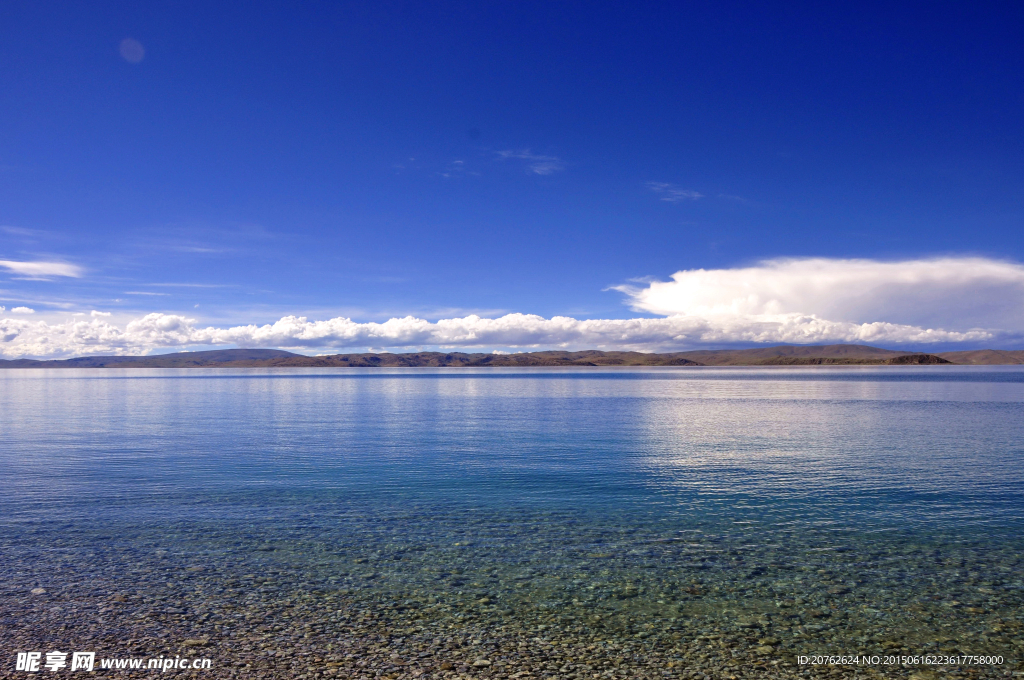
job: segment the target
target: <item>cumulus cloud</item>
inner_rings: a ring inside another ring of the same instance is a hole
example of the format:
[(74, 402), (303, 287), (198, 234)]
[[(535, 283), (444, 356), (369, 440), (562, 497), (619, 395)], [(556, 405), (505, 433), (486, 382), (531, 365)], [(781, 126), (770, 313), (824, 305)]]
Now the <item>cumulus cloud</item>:
[(11, 312), (17, 314), (34, 314), (35, 310), (31, 308), (23, 306), (20, 306), (12, 308)]
[(891, 344), (978, 341), (994, 337), (989, 331), (946, 331), (882, 322), (861, 324), (834, 322), (809, 316), (789, 315), (758, 319), (724, 319), (716, 321), (692, 317), (581, 320), (569, 317), (545, 317), (515, 313), (492, 319), (475, 316), (430, 321), (414, 317), (394, 318), (382, 323), (359, 323), (343, 317), (312, 321), (305, 317), (287, 316), (272, 324), (228, 327), (197, 327), (194, 320), (178, 315), (153, 313), (129, 322), (124, 328), (98, 319), (69, 321), (62, 324), (33, 323), (12, 319), (0, 319), (0, 354), (7, 356), (61, 356), (104, 353), (142, 354), (151, 349), (209, 345), (229, 345), (299, 349), (334, 349), (383, 347), (395, 349), (429, 347), (476, 349), (497, 347), (626, 349), (644, 351), (685, 349), (712, 343), (791, 343), (848, 342)]
[(817, 258), (768, 260), (749, 267), (711, 270), (698, 269), (676, 272), (669, 281), (654, 281), (643, 287), (620, 286), (615, 288), (629, 295), (634, 310), (663, 315), (678, 315), (711, 319), (764, 318), (793, 314), (853, 323), (888, 322), (935, 328), (997, 328), (1024, 331), (1024, 265), (979, 257), (951, 257), (943, 258), (885, 262), (862, 259), (835, 259)]
[(0, 260), (0, 268), (5, 268), (15, 273), (26, 277), (35, 278), (68, 277), (77, 278), (82, 276), (84, 272), (82, 268), (76, 265), (61, 262)]
[(143, 354), (152, 349), (232, 345), (318, 351), (375, 348), (405, 349), (427, 347), (474, 350), (501, 348), (584, 348), (665, 351), (749, 343), (814, 343), (841, 342), (922, 347), (932, 343), (989, 343), (1024, 337), (1024, 265), (982, 258), (943, 258), (897, 262), (814, 259), (772, 260), (745, 268), (679, 271), (668, 281), (652, 281), (643, 286), (619, 286), (637, 311), (663, 315), (659, 318), (581, 319), (514, 313), (491, 319), (473, 315), (432, 321), (411, 316), (366, 324), (342, 317), (314, 321), (302, 316), (285, 316), (271, 324), (225, 327), (201, 326), (193, 319), (177, 314), (151, 313), (118, 326), (99, 313), (58, 323), (0, 316), (0, 355), (49, 357), (108, 353)]

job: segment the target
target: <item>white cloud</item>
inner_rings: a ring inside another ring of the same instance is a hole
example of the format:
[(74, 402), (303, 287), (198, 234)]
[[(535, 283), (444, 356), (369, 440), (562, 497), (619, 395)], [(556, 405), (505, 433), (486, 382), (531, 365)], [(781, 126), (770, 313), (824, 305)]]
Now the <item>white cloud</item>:
[(703, 194), (693, 190), (685, 189), (669, 183), (659, 182), (648, 182), (648, 186), (651, 190), (660, 195), (660, 200), (668, 202), (678, 202), (686, 200), (696, 200), (702, 198)]
[(89, 313), (93, 317), (108, 317), (113, 314), (110, 312), (104, 312), (93, 310)]
[(146, 286), (161, 287), (174, 287), (197, 288), (220, 288), (235, 287), (235, 284), (214, 284), (192, 283), (149, 283), (147, 284), (141, 284)]
[(84, 274), (84, 270), (76, 265), (60, 262), (0, 260), (0, 266), (23, 276), (35, 278), (67, 277), (78, 278)]
[(663, 315), (678, 315), (711, 319), (768, 317), (796, 314), (853, 323), (885, 322), (950, 329), (995, 328), (1011, 331), (1024, 331), (1024, 265), (979, 257), (941, 258), (887, 262), (859, 259), (833, 259), (819, 258), (770, 260), (745, 268), (679, 271), (667, 282), (654, 281), (644, 288), (621, 286), (616, 288), (630, 295), (634, 310)]
[(38, 230), (6, 225), (0, 225), (0, 231), (4, 232), (13, 236), (29, 238), (43, 234), (44, 232)]
[(23, 306), (20, 306), (12, 308), (11, 312), (17, 314), (34, 314), (35, 310), (31, 308)]
[(529, 171), (535, 174), (542, 175), (549, 175), (564, 169), (564, 163), (560, 158), (553, 156), (540, 155), (532, 153), (529, 149), (522, 150), (508, 150), (496, 152), (501, 159), (519, 159), (527, 161)]
[(221, 328), (196, 326), (194, 320), (180, 316), (154, 313), (129, 322), (124, 328), (97, 319), (51, 324), (0, 318), (0, 354), (7, 356), (63, 356), (114, 352), (140, 355), (151, 349), (182, 347), (193, 345), (228, 345), (306, 349), (376, 347), (398, 349), (429, 347), (484, 349), (496, 347), (628, 349), (646, 351), (684, 349), (711, 343), (786, 343), (855, 342), (888, 344), (979, 341), (995, 337), (990, 332), (979, 330), (963, 332), (937, 330), (890, 323), (857, 324), (828, 321), (811, 316), (787, 315), (758, 319), (737, 318), (714, 321), (688, 317), (580, 320), (569, 317), (544, 318), (536, 315), (510, 314), (493, 319), (470, 316), (433, 322), (413, 317), (395, 318), (382, 323), (360, 323), (341, 317), (319, 321), (289, 315), (272, 324)]
[(547, 318), (517, 313), (490, 318), (473, 315), (431, 321), (411, 316), (364, 324), (344, 317), (316, 320), (288, 315), (271, 324), (227, 327), (198, 326), (195, 320), (180, 315), (151, 313), (119, 326), (97, 314), (60, 323), (0, 317), (0, 355), (46, 357), (109, 353), (142, 354), (152, 349), (228, 345), (287, 348), (311, 351), (376, 348), (403, 349), (430, 347), (473, 350), (559, 348), (628, 349), (646, 351), (664, 351), (745, 343), (813, 343), (842, 342), (923, 347), (930, 343), (995, 343), (1024, 337), (1024, 265), (981, 258), (946, 258), (897, 262), (814, 259), (768, 261), (746, 268), (680, 271), (669, 281), (652, 281), (643, 286), (617, 288), (628, 294), (635, 310), (664, 315), (660, 318), (604, 319)]
[(529, 166), (530, 171), (539, 175), (549, 175), (554, 173), (563, 169), (564, 167), (559, 161), (555, 160), (543, 161), (532, 163)]

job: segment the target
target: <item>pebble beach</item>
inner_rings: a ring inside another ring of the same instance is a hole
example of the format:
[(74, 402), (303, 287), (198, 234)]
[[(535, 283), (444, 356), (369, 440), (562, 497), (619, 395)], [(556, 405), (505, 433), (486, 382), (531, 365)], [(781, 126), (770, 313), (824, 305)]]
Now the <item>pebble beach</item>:
[[(539, 516), (517, 536), (482, 522), (446, 536), (447, 544), (428, 546), (390, 535), (394, 528), (370, 521), (333, 536), (322, 529), (279, 529), (253, 544), (243, 534), (181, 528), (180, 533), (99, 535), (88, 539), (72, 531), (47, 537), (48, 550), (33, 547), (42, 536), (30, 532), (5, 547), (0, 641), (4, 648), (89, 649), (101, 656), (202, 657), (213, 659), (215, 677), (298, 678), (571, 678), (890, 677), (1003, 677), (1024, 671), (1022, 554), (1020, 550), (985, 551), (968, 543), (904, 546), (900, 551), (854, 544), (850, 536), (831, 550), (798, 552), (793, 544), (764, 545), (763, 534), (668, 537), (654, 532), (579, 530), (571, 543), (551, 544)], [(860, 664), (836, 668), (799, 665), (797, 656), (818, 654), (880, 656), (1002, 655), (1001, 665)], [(36, 567), (11, 568), (14, 554)], [(80, 545), (107, 546), (82, 555)]]

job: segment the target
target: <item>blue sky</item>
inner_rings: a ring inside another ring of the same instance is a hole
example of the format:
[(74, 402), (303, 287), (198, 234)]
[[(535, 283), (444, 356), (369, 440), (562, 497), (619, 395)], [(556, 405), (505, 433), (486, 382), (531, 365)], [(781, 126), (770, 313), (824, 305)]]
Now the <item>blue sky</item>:
[[(42, 356), (254, 343), (305, 348), (617, 346), (612, 335), (560, 335), (548, 329), (525, 335), (379, 335), (375, 331), (216, 336), (193, 331), (274, 324), (284, 317), (363, 324), (410, 316), (422, 321), (530, 315), (600, 321), (678, 318), (704, 322), (727, 307), (747, 320), (742, 334), (719, 319), (704, 330), (631, 336), (618, 345), (650, 349), (803, 339), (1016, 346), (1023, 335), (1024, 188), (1024, 7), (1018, 4), (916, 3), (87, 3), (8, 2), (0, 6), (0, 301), (4, 309), (0, 354)], [(694, 310), (691, 296), (670, 307), (648, 305), (644, 287), (703, 269), (744, 280), (756, 296), (803, 271), (795, 289), (819, 287), (823, 272), (850, 268), (867, 297), (838, 310), (782, 295), (736, 312), (737, 295)], [(850, 329), (792, 335), (749, 331), (775, 313), (847, 324), (884, 323), (961, 335), (868, 334)], [(946, 263), (901, 292), (936, 312), (923, 321), (910, 312), (865, 313), (894, 282), (893, 261), (910, 267)], [(963, 319), (978, 296), (1011, 301), (982, 318)], [(40, 322), (67, 335), (66, 342), (38, 344)], [(141, 341), (127, 325), (148, 318), (158, 328)], [(950, 294), (967, 306), (942, 312)]]

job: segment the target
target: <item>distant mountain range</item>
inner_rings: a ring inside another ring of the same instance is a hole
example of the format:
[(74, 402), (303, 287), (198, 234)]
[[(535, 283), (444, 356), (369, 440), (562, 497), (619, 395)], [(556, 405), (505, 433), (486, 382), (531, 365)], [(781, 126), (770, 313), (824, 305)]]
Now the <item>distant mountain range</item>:
[(863, 345), (838, 344), (811, 346), (780, 345), (772, 347), (731, 350), (702, 350), (656, 354), (652, 353), (586, 350), (577, 352), (549, 351), (510, 354), (419, 352), (415, 353), (343, 354), (311, 357), (281, 350), (259, 349), (236, 349), (173, 353), (151, 356), (101, 356), (56, 360), (0, 360), (0, 368), (191, 368), (214, 367), (481, 367), (582, 366), (791, 366), (814, 365), (933, 365), (937, 364), (990, 365), (1024, 364), (1024, 350), (979, 350), (946, 352), (934, 354), (891, 350)]

